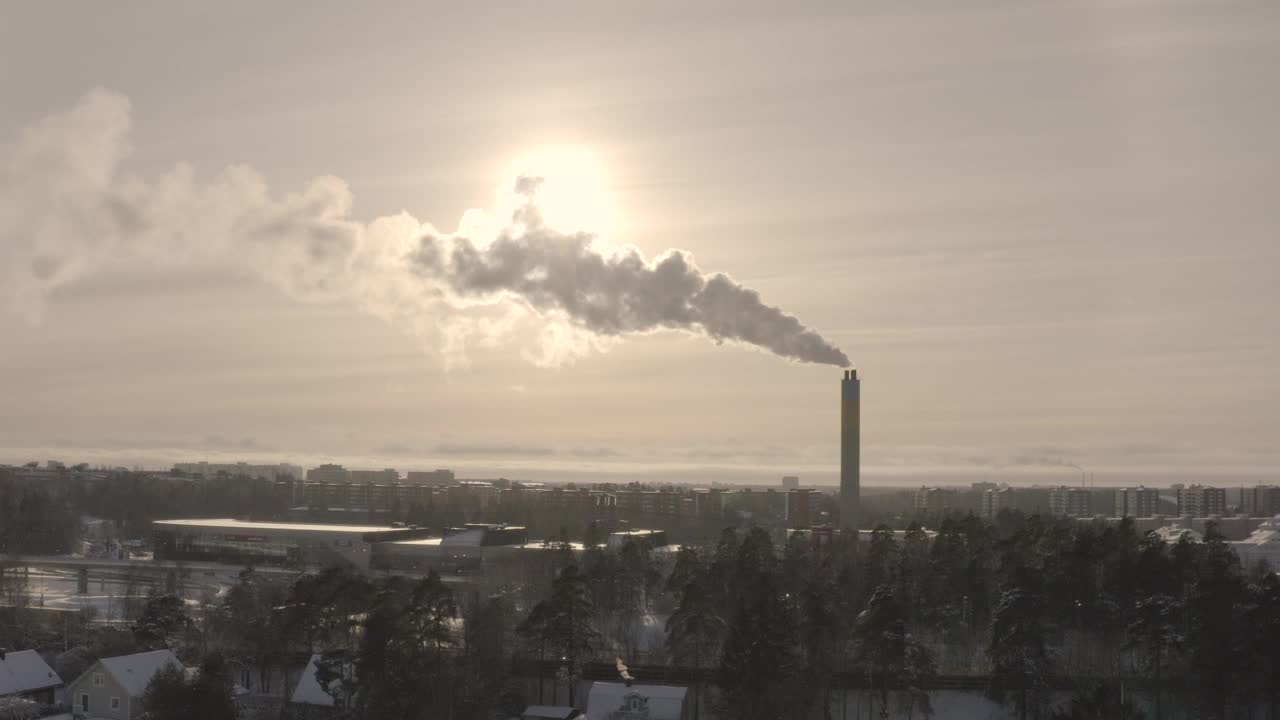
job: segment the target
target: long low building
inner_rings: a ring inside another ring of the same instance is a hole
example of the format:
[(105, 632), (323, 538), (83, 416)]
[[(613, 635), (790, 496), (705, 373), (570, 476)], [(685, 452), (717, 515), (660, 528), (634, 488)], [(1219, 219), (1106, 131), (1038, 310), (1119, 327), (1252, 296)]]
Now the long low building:
[(430, 535), (427, 529), (386, 526), (342, 525), (242, 521), (233, 519), (178, 519), (154, 521), (152, 526), (156, 559), (222, 562), (234, 564), (257, 564), (313, 567), (344, 560), (362, 569), (370, 568), (374, 545), (381, 543), (425, 538)]
[[(249, 564), (312, 568), (345, 561), (361, 569), (420, 571), (434, 570), (448, 574), (471, 574), (544, 556), (550, 552), (579, 554), (585, 549), (581, 543), (530, 542), (526, 527), (501, 524), (471, 524), (445, 529), (442, 535), (420, 527), (245, 521), (230, 519), (179, 519), (153, 521), (153, 535), (156, 560), (214, 562), (241, 565)], [(668, 545), (664, 531), (637, 530), (610, 534), (607, 547), (618, 550), (628, 542), (639, 542), (661, 556), (673, 556), (677, 546)]]

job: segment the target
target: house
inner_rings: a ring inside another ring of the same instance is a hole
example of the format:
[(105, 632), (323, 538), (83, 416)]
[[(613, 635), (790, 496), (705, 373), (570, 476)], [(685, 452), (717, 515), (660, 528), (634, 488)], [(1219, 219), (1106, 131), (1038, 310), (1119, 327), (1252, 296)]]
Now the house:
[(56, 689), (62, 686), (63, 681), (34, 649), (8, 653), (0, 649), (0, 697), (23, 697), (45, 705), (54, 705)]
[(685, 700), (688, 688), (682, 687), (596, 682), (590, 687), (586, 712), (587, 720), (683, 720), (685, 713)]
[(111, 720), (130, 720), (142, 714), (141, 699), (152, 678), (163, 668), (174, 667), (181, 671), (183, 667), (171, 650), (158, 650), (144, 653), (100, 659), (69, 686), (69, 696), (75, 717)]

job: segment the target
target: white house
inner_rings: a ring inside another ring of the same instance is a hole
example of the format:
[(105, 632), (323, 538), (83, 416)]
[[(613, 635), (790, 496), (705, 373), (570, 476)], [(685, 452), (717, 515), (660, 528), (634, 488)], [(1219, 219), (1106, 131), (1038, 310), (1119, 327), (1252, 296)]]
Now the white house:
[(130, 720), (142, 714), (141, 698), (153, 677), (163, 668), (172, 666), (183, 672), (183, 667), (171, 650), (158, 650), (144, 653), (100, 659), (70, 685), (68, 693), (75, 717), (111, 720)]
[(683, 687), (594, 682), (589, 692), (586, 713), (588, 720), (683, 720), (685, 713), (685, 700), (688, 688)]
[(54, 703), (56, 689), (64, 683), (34, 649), (14, 652), (0, 651), (0, 698), (13, 696), (27, 698), (42, 704), (50, 705)]

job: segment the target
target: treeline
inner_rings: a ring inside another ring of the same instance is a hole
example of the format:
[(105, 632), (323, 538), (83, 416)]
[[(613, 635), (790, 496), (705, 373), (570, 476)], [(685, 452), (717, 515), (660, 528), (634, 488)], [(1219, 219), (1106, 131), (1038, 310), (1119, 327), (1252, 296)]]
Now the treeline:
[(152, 520), (187, 517), (237, 517), (261, 520), (281, 519), (289, 508), (288, 498), (276, 489), (273, 481), (238, 477), (220, 477), (198, 480), (172, 475), (124, 471), (115, 472), (104, 478), (88, 482), (71, 475), (64, 479), (35, 482), (19, 480), (10, 471), (0, 470), (0, 554), (61, 554), (78, 550), (81, 515), (110, 520), (120, 538), (144, 538), (150, 535)]
[(80, 520), (68, 493), (8, 483), (0, 479), (0, 555), (13, 554), (59, 554), (71, 552), (78, 538)]

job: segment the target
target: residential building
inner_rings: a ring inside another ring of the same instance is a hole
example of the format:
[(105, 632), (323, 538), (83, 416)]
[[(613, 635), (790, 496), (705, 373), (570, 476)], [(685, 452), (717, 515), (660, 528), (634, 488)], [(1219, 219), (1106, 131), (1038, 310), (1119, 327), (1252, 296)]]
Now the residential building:
[(783, 490), (793, 490), (799, 488), (800, 480), (798, 476), (785, 476), (781, 478), (781, 483)]
[(1251, 517), (1273, 517), (1280, 514), (1280, 487), (1264, 485), (1259, 485), (1251, 488), (1242, 488), (1240, 507), (1242, 514)]
[(1226, 489), (1197, 485), (1177, 489), (1178, 516), (1203, 517), (1226, 515)]
[(586, 715), (589, 720), (627, 720), (643, 718), (647, 720), (683, 720), (686, 715), (686, 698), (688, 689), (683, 687), (644, 685), (630, 683), (594, 682), (588, 693)]
[(352, 470), (348, 471), (349, 481), (353, 483), (368, 484), (392, 484), (399, 483), (400, 477), (397, 470), (388, 468), (381, 470)]
[(812, 514), (813, 506), (812, 499), (817, 491), (811, 489), (792, 489), (787, 492), (786, 501), (785, 520), (788, 527), (795, 528), (807, 527), (812, 524)]
[(1002, 509), (1013, 509), (1016, 496), (1013, 488), (1003, 487), (996, 489), (989, 489), (983, 492), (980, 513), (982, 517), (990, 519), (996, 517)]
[(28, 699), (45, 706), (53, 705), (55, 701), (55, 691), (63, 685), (63, 681), (35, 650), (28, 650), (9, 652), (0, 649), (0, 698), (16, 697)]
[(1152, 517), (1159, 514), (1160, 499), (1158, 490), (1141, 486), (1135, 488), (1121, 488), (1115, 492), (1115, 516), (1121, 518), (1127, 517), (1142, 518)]
[(1049, 511), (1052, 516), (1074, 518), (1090, 516), (1092, 495), (1089, 489), (1060, 486), (1049, 491)]
[(698, 489), (693, 492), (694, 508), (695, 516), (699, 518), (711, 518), (718, 519), (723, 518), (725, 507), (725, 496), (723, 490), (716, 488), (710, 489)]
[(68, 686), (75, 717), (103, 718), (109, 720), (130, 720), (142, 716), (141, 699), (147, 686), (155, 675), (164, 668), (173, 667), (181, 671), (183, 667), (169, 649), (100, 659)]
[(445, 486), (452, 484), (455, 479), (454, 473), (450, 470), (446, 469), (438, 469), (433, 471), (409, 471), (406, 476), (406, 483), (414, 485)]
[(343, 483), (350, 482), (350, 472), (341, 465), (335, 464), (323, 464), (307, 471), (306, 476), (307, 482), (328, 483)]
[(282, 480), (288, 478), (301, 480), (304, 476), (304, 469), (300, 466), (286, 463), (274, 464), (251, 464), (242, 462), (224, 463), (196, 462), (192, 463), (176, 463), (173, 467), (174, 471), (190, 475), (195, 475), (207, 478), (223, 475), (231, 477), (260, 478), (271, 480)]
[(915, 513), (935, 516), (944, 514), (949, 506), (949, 493), (941, 488), (923, 486), (914, 493), (913, 500), (913, 509)]

